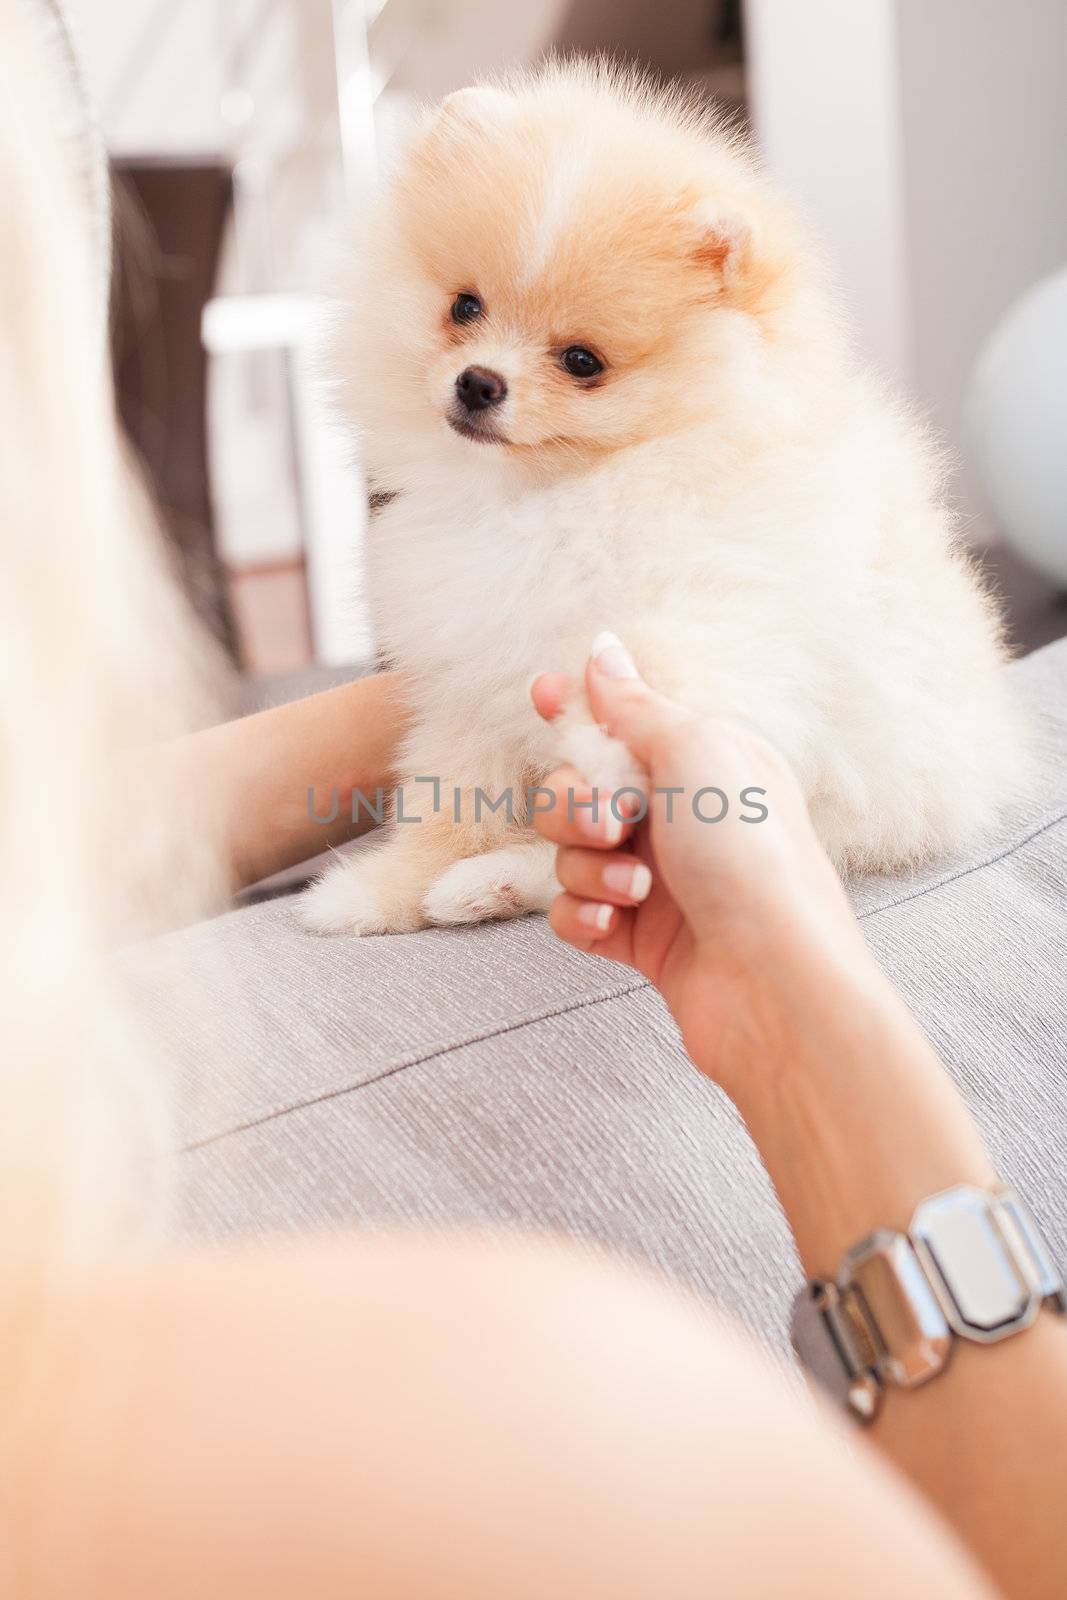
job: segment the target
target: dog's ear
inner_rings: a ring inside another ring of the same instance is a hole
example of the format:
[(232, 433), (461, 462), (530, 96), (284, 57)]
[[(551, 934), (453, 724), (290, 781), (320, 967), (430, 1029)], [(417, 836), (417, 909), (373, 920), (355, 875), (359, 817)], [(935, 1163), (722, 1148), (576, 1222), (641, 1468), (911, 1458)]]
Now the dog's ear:
[(474, 128), (488, 127), (501, 121), (510, 111), (515, 103), (513, 97), (506, 92), (490, 85), (475, 85), (454, 92), (446, 97), (440, 105), (438, 116), (442, 122), (453, 120)]
[(475, 85), (451, 93), (435, 108), (426, 113), (412, 145), (412, 152), (417, 160), (435, 167), (450, 161), (473, 141), (482, 145), (490, 144), (498, 137), (515, 104), (513, 97), (504, 91), (488, 85)]
[(755, 259), (755, 240), (751, 225), (738, 213), (714, 201), (701, 200), (687, 212), (687, 222), (693, 238), (693, 253), (695, 261), (717, 274), (726, 293), (742, 289)]

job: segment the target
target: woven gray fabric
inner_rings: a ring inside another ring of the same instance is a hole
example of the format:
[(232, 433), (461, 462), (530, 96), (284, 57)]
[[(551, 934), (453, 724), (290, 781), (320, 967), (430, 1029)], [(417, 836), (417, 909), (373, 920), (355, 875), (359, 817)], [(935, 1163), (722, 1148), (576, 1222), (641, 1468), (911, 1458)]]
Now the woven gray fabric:
[[(234, 913), (130, 951), (126, 964), (135, 997), (172, 1070), (180, 1146), (177, 1228), (184, 1236), (206, 1237), (357, 1222), (492, 1223), (553, 1228), (646, 1258), (703, 1291), (773, 1344), (782, 1345), (798, 1269), (783, 1217), (744, 1129), (726, 1098), (690, 1068), (658, 996), (631, 971), (560, 946), (540, 918), (465, 930), (430, 930), (402, 938), (322, 940), (303, 933), (284, 899)], [(1039, 775), (992, 848), (911, 878), (867, 880), (853, 892), (871, 948), (942, 1052), (992, 1145), (1001, 1170), (1029, 1195), (1063, 1260), (1067, 1250), (1067, 640), (1013, 666), (1020, 691), (1034, 708)]]

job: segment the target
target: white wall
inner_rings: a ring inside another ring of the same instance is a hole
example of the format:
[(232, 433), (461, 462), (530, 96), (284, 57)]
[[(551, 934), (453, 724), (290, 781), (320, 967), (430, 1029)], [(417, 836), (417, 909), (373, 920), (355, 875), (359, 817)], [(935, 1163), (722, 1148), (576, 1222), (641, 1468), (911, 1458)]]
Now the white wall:
[[(1067, 0), (898, 0), (901, 99), (915, 379), (920, 393), (932, 402), (935, 420), (952, 440), (958, 440), (963, 399), (980, 347), (1003, 312), (1020, 293), (1067, 260)], [(965, 475), (962, 484), (965, 506), (979, 510)]]
[[(220, 115), (223, 75), (221, 8), (207, 0), (118, 0), (66, 0), (82, 65), (111, 150), (122, 153), (214, 153), (224, 146), (227, 131)], [(244, 10), (244, 0), (234, 0), (234, 10)]]
[[(866, 352), (919, 398), (959, 456), (966, 454), (960, 428), (963, 398), (983, 342), (1012, 298), (1067, 259), (1067, 0), (785, 0), (746, 0), (750, 103), (757, 136), (774, 171), (806, 204), (838, 265)], [(961, 508), (977, 534), (990, 534), (964, 464), (955, 484)]]
[(483, 75), (537, 56), (547, 46), (568, 6), (568, 0), (388, 0), (370, 30), (371, 56), (379, 72), (388, 73), (394, 87), (431, 102)]
[(895, 0), (748, 0), (745, 12), (745, 45), (748, 100), (755, 133), (769, 165), (811, 218), (826, 241), (868, 355), (906, 382), (912, 373), (911, 316), (908, 302)]

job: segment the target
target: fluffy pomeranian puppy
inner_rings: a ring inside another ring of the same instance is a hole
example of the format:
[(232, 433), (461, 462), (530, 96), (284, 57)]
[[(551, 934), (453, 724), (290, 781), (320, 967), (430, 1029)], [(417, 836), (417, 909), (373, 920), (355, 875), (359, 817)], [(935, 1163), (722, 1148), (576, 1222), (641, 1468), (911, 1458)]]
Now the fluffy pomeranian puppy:
[(1009, 786), (1019, 732), (1005, 683), (997, 617), (958, 547), (941, 496), (938, 462), (920, 427), (857, 364), (814, 245), (743, 143), (697, 107), (605, 66), (554, 64), (526, 78), (457, 92), (429, 115), (359, 228), (334, 350), (340, 387), (380, 509), (368, 532), (367, 575), (372, 616), (384, 655), (408, 675), (414, 718), (400, 754), (405, 819), (369, 851), (335, 862), (303, 899), (303, 919), (313, 930), (373, 934), (510, 916), (546, 908), (556, 891), (552, 849), (528, 828), (527, 794), (564, 757), (608, 791), (627, 771), (581, 704), (555, 728), (539, 722), (527, 699), (530, 676), (549, 667), (581, 676), (593, 634), (610, 629), (623, 638), (648, 682), (697, 711), (731, 715), (763, 733), (794, 765), (822, 842), (842, 872), (892, 870), (965, 844), (986, 827)]

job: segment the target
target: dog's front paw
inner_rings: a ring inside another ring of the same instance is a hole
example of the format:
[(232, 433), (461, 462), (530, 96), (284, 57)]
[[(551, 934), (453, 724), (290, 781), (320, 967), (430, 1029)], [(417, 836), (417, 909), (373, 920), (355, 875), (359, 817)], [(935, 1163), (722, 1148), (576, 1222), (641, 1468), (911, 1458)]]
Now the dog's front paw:
[(298, 906), (298, 915), (305, 929), (320, 934), (376, 935), (412, 931), (426, 924), (417, 903), (389, 894), (387, 883), (364, 862), (342, 860), (332, 866), (304, 892)]
[(457, 925), (496, 919), (508, 919), (547, 909), (560, 887), (554, 871), (554, 848), (539, 841), (499, 849), (455, 862), (429, 889), (423, 904), (424, 915), (432, 924)]
[(643, 793), (647, 787), (647, 775), (626, 746), (595, 723), (575, 720), (560, 729), (558, 746), (561, 758), (574, 767), (598, 794), (602, 803), (609, 803), (615, 794), (635, 789)]

